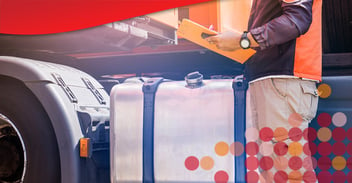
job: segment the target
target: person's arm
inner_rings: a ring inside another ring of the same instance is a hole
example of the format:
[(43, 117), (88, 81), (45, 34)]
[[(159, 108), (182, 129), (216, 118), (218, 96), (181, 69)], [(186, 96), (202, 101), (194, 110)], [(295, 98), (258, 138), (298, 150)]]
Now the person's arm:
[[(292, 0), (278, 0), (281, 1), (281, 6), (284, 13), (280, 16), (259, 27), (249, 30), (249, 31), (259, 45), (261, 49), (265, 49), (272, 46), (281, 44), (296, 38), (308, 31), (309, 28), (312, 21), (312, 8), (313, 0), (297, 0), (293, 3)], [(291, 3), (284, 2), (286, 1), (291, 1)]]

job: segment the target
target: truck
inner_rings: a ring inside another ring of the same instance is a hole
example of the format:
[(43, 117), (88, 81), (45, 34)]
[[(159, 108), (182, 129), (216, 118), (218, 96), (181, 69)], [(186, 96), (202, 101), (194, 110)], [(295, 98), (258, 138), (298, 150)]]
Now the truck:
[[(0, 182), (19, 182), (32, 183), (36, 182), (89, 183), (116, 182), (113, 178), (116, 172), (109, 171), (114, 157), (110, 153), (111, 143), (116, 141), (110, 138), (110, 91), (113, 86), (125, 81), (128, 77), (162, 77), (174, 80), (183, 80), (186, 75), (196, 70), (201, 72), (208, 79), (232, 79), (242, 74), (243, 65), (178, 37), (175, 33), (179, 19), (188, 18), (208, 27), (213, 26), (219, 31), (231, 23), (223, 13), (235, 6), (245, 7), (242, 13), (249, 13), (250, 4), (240, 1), (233, 1), (231, 5), (217, 1), (198, 4), (170, 10), (174, 21), (170, 21), (170, 16), (165, 21), (153, 15), (147, 15), (84, 30), (50, 35), (22, 36), (3, 34), (0, 38)], [(321, 95), (317, 117), (311, 124), (311, 131), (318, 136), (321, 129), (328, 130), (333, 138), (314, 138), (315, 148), (316, 171), (319, 182), (350, 182), (351, 178), (350, 165), (351, 161), (350, 142), (350, 125), (348, 121), (351, 117), (351, 87), (348, 83), (352, 81), (352, 37), (350, 8), (351, 4), (348, 0), (323, 1), (323, 80), (318, 89), (326, 95)], [(345, 144), (337, 154), (332, 153), (335, 144), (342, 145), (336, 141)], [(336, 128), (346, 136), (339, 140), (333, 134)], [(243, 21), (236, 28), (245, 28), (247, 21)], [(323, 154), (320, 149), (325, 147), (331, 150)], [(215, 182), (210, 178), (208, 182)]]

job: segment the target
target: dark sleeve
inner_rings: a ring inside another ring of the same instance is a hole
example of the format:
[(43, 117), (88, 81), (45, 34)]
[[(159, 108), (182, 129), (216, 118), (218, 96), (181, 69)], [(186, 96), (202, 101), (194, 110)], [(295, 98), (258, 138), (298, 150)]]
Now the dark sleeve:
[[(265, 49), (272, 46), (281, 44), (296, 38), (308, 31), (309, 28), (312, 21), (312, 8), (313, 0), (297, 0), (291, 3), (288, 3), (284, 0), (280, 0), (281, 2), (281, 6), (283, 13), (282, 15), (278, 17), (273, 19), (264, 25), (250, 30), (251, 33), (262, 49)], [(287, 1), (293, 1), (291, 0), (286, 0)]]

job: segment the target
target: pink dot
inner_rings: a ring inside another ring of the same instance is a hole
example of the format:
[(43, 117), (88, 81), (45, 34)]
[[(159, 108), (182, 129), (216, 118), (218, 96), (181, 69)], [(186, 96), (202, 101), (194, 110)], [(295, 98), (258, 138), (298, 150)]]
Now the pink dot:
[(349, 157), (347, 160), (347, 166), (351, 171), (352, 169), (352, 157)]
[(352, 155), (352, 143), (348, 143), (347, 146), (347, 151), (349, 155)]
[(277, 156), (274, 161), (274, 167), (278, 170), (285, 170), (288, 166), (288, 159), (284, 156)]
[(303, 176), (303, 179), (305, 183), (315, 183), (317, 179), (316, 175), (314, 171), (306, 171)]
[(246, 148), (246, 153), (249, 155), (256, 155), (259, 151), (259, 147), (257, 143), (255, 142), (251, 142), (247, 143), (247, 144), (245, 148)]
[(332, 151), (332, 147), (330, 143), (326, 142), (321, 142), (320, 144), (319, 142), (318, 149), (318, 153), (323, 156), (328, 156)]
[(272, 129), (268, 127), (265, 127), (261, 129), (259, 133), (259, 136), (261, 140), (266, 142), (272, 140), (273, 136), (273, 131)]
[(343, 141), (345, 139), (346, 135), (346, 130), (345, 132), (344, 128), (338, 127), (336, 128), (332, 131), (332, 136), (334, 140), (339, 141)]
[(216, 172), (216, 173), (214, 177), (214, 179), (216, 183), (227, 183), (229, 179), (229, 174), (228, 176), (227, 172), (223, 171), (220, 171)]
[(314, 141), (316, 139), (317, 135), (317, 133), (315, 129), (311, 127), (306, 128), (303, 132), (305, 141), (306, 140), (309, 141)]
[(302, 137), (303, 134), (302, 133), (301, 129), (300, 129), (296, 127), (294, 128), (292, 128), (290, 129), (288, 134), (289, 138), (293, 141), (299, 141)]
[(346, 147), (344, 143), (340, 142), (335, 142), (333, 145), (333, 153), (337, 156), (343, 156), (341, 155), (345, 154), (346, 150)]
[(345, 182), (347, 177), (346, 176), (344, 172), (342, 171), (335, 171), (332, 176), (333, 182), (336, 183), (343, 183)]
[(257, 173), (254, 171), (249, 171), (248, 173), (247, 171), (246, 178), (246, 182), (249, 183), (258, 183), (259, 179), (259, 177), (258, 173)]
[(349, 128), (347, 131), (347, 137), (351, 142), (352, 140), (352, 128)]
[(303, 166), (305, 169), (310, 171), (310, 170), (312, 171), (316, 168), (317, 164), (317, 160), (313, 157), (309, 156), (305, 158), (304, 158), (303, 162)]
[(288, 151), (288, 145), (285, 143), (283, 142), (279, 142), (275, 144), (274, 149), (275, 154), (279, 155), (277, 156), (282, 156), (286, 154)]
[(263, 170), (267, 171), (265, 170), (269, 170), (273, 167), (274, 163), (272, 158), (267, 156), (263, 157), (262, 157), (260, 161), (260, 166)]
[(332, 176), (330, 172), (326, 171), (321, 171), (318, 175), (318, 182), (321, 183), (330, 183), (332, 180)]
[(293, 170), (297, 170), (301, 168), (302, 168), (302, 159), (299, 157), (295, 156), (290, 158), (288, 164), (290, 169), (291, 168)]
[(192, 156), (188, 157), (185, 161), (185, 166), (188, 170), (192, 171), (197, 169), (199, 165), (199, 161), (198, 158), (194, 157), (195, 156)]
[(314, 155), (316, 152), (317, 147), (316, 147), (315, 143), (311, 142), (307, 142), (309, 143), (305, 143), (303, 147), (303, 152), (307, 155)]
[(245, 164), (248, 170), (256, 170), (258, 167), (258, 163), (259, 163), (257, 158), (252, 156), (251, 157), (247, 157), (245, 161)]
[(352, 171), (348, 173), (347, 178), (347, 182), (352, 182)]
[(332, 118), (330, 114), (326, 113), (321, 113), (317, 118), (317, 120), (318, 124), (322, 127), (327, 127), (331, 124), (332, 120)]
[(331, 159), (329, 157), (323, 156), (319, 158), (317, 163), (319, 168), (322, 170), (328, 170), (331, 166)]
[(250, 128), (246, 129), (245, 135), (247, 142), (254, 141), (256, 141), (258, 139), (259, 133), (257, 129), (255, 128)]
[(238, 142), (235, 142), (231, 144), (230, 149), (231, 154), (235, 156), (240, 156), (244, 151), (244, 145), (243, 147), (242, 143)]
[(286, 172), (282, 171), (279, 171), (275, 173), (274, 178), (275, 183), (286, 183), (288, 179), (288, 176)]

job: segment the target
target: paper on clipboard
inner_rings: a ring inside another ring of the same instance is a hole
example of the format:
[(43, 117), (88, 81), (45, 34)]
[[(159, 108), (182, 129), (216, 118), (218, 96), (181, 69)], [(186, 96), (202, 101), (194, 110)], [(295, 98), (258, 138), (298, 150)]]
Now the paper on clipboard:
[(217, 48), (216, 45), (210, 44), (203, 38), (202, 39), (202, 34), (207, 34), (214, 35), (218, 34), (218, 32), (210, 30), (207, 28), (192, 21), (188, 19), (183, 19), (177, 31), (177, 34), (182, 37), (201, 46), (218, 53), (229, 58), (242, 64), (248, 60), (256, 51), (252, 49), (242, 49), (234, 51), (224, 51)]

